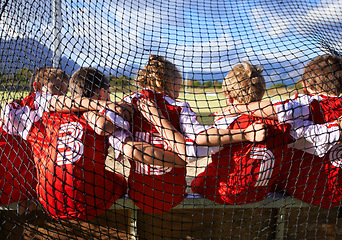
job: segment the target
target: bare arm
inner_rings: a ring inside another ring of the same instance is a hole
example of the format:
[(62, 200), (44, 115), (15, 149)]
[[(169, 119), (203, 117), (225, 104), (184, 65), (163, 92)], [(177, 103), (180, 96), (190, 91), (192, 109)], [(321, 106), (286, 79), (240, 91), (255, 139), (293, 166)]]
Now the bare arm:
[(117, 113), (121, 116), (126, 120), (130, 121), (133, 108), (132, 104), (124, 102), (115, 102), (103, 100), (98, 100), (86, 98), (87, 97), (77, 96), (72, 99), (68, 96), (57, 96), (59, 97), (54, 97), (50, 100), (49, 111), (66, 112), (70, 112), (89, 111), (89, 110), (93, 111), (97, 111), (104, 108)]
[(98, 135), (109, 135), (113, 133), (115, 129), (115, 125), (109, 120), (105, 117), (97, 112), (93, 111), (88, 111), (83, 114), (83, 115), (87, 120), (89, 125), (91, 126)]
[(166, 167), (171, 167), (180, 168), (185, 166), (186, 162), (179, 157), (177, 153), (171, 152), (154, 146), (148, 143), (144, 142), (138, 142), (128, 141), (123, 148), (123, 154), (136, 161), (141, 162), (152, 165), (156, 165)]
[(161, 136), (167, 141), (169, 146), (175, 151), (184, 159), (186, 158), (186, 145), (184, 135), (179, 132), (161, 112), (153, 102), (149, 100), (145, 99), (140, 99), (138, 106), (141, 110), (142, 115), (149, 121), (153, 124)]
[(277, 115), (273, 105), (271, 101), (261, 101), (259, 102), (253, 102), (249, 104), (236, 104), (228, 106), (222, 110), (214, 113), (213, 112), (212, 116), (221, 117), (226, 115), (237, 114), (249, 114), (257, 117), (264, 118), (268, 118), (272, 119), (277, 120)]
[(95, 109), (90, 107), (90, 104), (91, 100), (87, 98), (79, 96), (72, 98), (69, 96), (53, 96), (50, 101), (49, 110), (52, 112), (76, 112), (80, 111), (97, 110)]
[(249, 126), (245, 129), (221, 129), (211, 128), (197, 135), (196, 139), (196, 143), (199, 145), (215, 146), (247, 141), (254, 142), (260, 142), (265, 140), (266, 134), (266, 129), (265, 125), (261, 122), (256, 122)]

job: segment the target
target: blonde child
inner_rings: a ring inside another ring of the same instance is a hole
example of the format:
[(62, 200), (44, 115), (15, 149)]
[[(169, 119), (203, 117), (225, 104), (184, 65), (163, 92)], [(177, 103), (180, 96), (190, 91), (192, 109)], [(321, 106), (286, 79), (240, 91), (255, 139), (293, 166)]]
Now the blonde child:
[[(214, 146), (249, 140), (263, 140), (265, 136), (265, 132), (261, 123), (254, 124), (250, 128), (237, 130), (217, 129), (210, 127), (204, 127), (198, 123), (196, 114), (192, 111), (188, 103), (177, 101), (181, 85), (182, 78), (176, 66), (162, 57), (151, 54), (145, 67), (139, 71), (137, 81), (142, 90), (126, 97), (122, 100), (137, 106), (147, 104), (146, 109), (152, 110), (154, 103), (161, 113), (159, 115), (155, 113), (150, 115), (143, 112), (135, 111), (132, 126), (132, 131), (135, 141), (147, 141), (156, 147), (163, 148), (172, 151), (176, 151), (183, 159), (192, 160), (196, 157), (201, 157), (209, 155), (216, 150), (205, 146)], [(187, 186), (185, 178), (186, 174), (186, 168), (163, 167), (131, 161), (131, 169), (129, 177), (129, 195), (137, 206), (146, 212), (155, 213), (159, 213), (167, 211), (179, 204), (186, 196), (185, 190)], [(169, 120), (173, 128), (168, 128), (162, 125), (158, 120), (159, 116), (163, 116)], [(194, 144), (205, 145), (201, 147)], [(257, 129), (257, 134), (252, 130)]]
[[(290, 146), (290, 153), (286, 156), (288, 159), (282, 167), (282, 173), (279, 180), (278, 190), (284, 190), (299, 199), (308, 203), (325, 208), (330, 208), (341, 204), (342, 185), (341, 180), (341, 167), (339, 155), (341, 147), (338, 143), (340, 137), (336, 129), (340, 124), (336, 124), (336, 119), (342, 115), (342, 102), (339, 96), (342, 91), (342, 65), (341, 58), (326, 54), (315, 58), (308, 63), (305, 67), (302, 80), (304, 94), (298, 94), (287, 100), (273, 104), (271, 101), (264, 101), (257, 103), (253, 103), (246, 105), (237, 105), (227, 108), (225, 112), (241, 112), (246, 111), (255, 116), (261, 116), (278, 119), (280, 122), (292, 124), (292, 135), (300, 139)], [(316, 123), (323, 123), (318, 127), (313, 125), (310, 119)], [(296, 123), (301, 121), (301, 125)], [(327, 126), (322, 128), (323, 125)]]
[[(206, 167), (205, 171), (198, 175), (192, 182), (192, 189), (194, 193), (199, 193), (209, 199), (221, 204), (235, 204), (237, 205), (251, 203), (263, 200), (267, 195), (273, 191), (278, 178), (283, 157), (287, 150), (287, 144), (294, 140), (289, 133), (289, 126), (278, 123), (272, 120), (263, 120), (267, 127), (267, 137), (265, 141), (254, 143), (246, 142), (226, 145), (217, 153), (212, 155), (212, 162)], [(234, 66), (223, 81), (223, 91), (226, 97), (227, 105), (256, 102), (261, 100), (265, 92), (265, 80), (261, 74), (262, 69), (245, 62)], [(255, 122), (260, 121), (260, 118), (247, 115), (241, 115), (237, 114), (223, 117), (219, 117), (215, 119), (214, 126), (219, 129), (237, 129), (246, 128)]]

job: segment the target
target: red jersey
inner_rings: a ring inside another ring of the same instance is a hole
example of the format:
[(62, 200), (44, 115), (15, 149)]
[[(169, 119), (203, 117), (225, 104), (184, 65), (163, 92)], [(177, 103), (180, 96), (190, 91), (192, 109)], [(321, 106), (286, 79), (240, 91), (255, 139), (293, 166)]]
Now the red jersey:
[[(146, 212), (155, 213), (159, 213), (167, 211), (181, 203), (186, 196), (186, 168), (174, 168), (149, 165), (135, 161), (131, 161), (131, 169), (129, 177), (129, 195), (137, 206)], [(193, 139), (197, 133), (205, 130), (205, 128), (197, 122), (196, 115), (190, 108), (187, 103), (175, 101), (165, 94), (160, 93), (156, 93), (151, 90), (146, 89), (138, 93), (133, 94), (123, 99), (134, 104), (140, 98), (147, 98), (155, 101), (163, 113), (170, 121), (173, 126), (179, 131), (185, 134), (188, 138)], [(163, 148), (166, 150), (171, 150), (154, 127), (144, 119), (140, 112), (134, 111), (133, 126), (132, 132), (136, 141), (145, 141), (150, 143), (157, 147)]]
[[(34, 166), (31, 149), (27, 142), (18, 136), (12, 135), (12, 129), (9, 129), (10, 126), (8, 117), (5, 113), (4, 118), (4, 124), (0, 122), (0, 149), (1, 153), (0, 166), (0, 188), (1, 192), (0, 197), (0, 204), (4, 205), (15, 202), (21, 201), (28, 198), (32, 198), (36, 196), (36, 190), (35, 192), (36, 182), (35, 168)], [(10, 104), (13, 109), (16, 109), (24, 107), (34, 110), (36, 109), (33, 103), (36, 95), (32, 94), (23, 99), (19, 104), (15, 103)]]
[(274, 104), (277, 116), (280, 122), (292, 121), (298, 118), (300, 118), (313, 121), (315, 123), (322, 123), (334, 121), (340, 116), (342, 115), (342, 98), (337, 96), (319, 95), (307, 95), (297, 94), (292, 97), (282, 102), (278, 102)]
[(38, 183), (37, 188), (37, 192), (40, 202), (48, 213), (54, 218), (87, 220), (97, 216), (102, 213), (107, 209), (120, 197), (126, 192), (126, 181), (121, 175), (105, 170), (105, 160), (109, 146), (105, 137), (97, 135), (84, 118), (73, 114), (49, 113), (45, 113), (42, 120), (46, 128), (34, 126), (29, 134), (28, 140), (34, 147), (34, 159), (37, 169)]
[(282, 103), (276, 104), (277, 115), (280, 120), (289, 120), (302, 117), (300, 113), (304, 113), (306, 119), (311, 120), (315, 123), (326, 123), (327, 129), (322, 132), (317, 130), (305, 137), (306, 140), (310, 139), (315, 139), (317, 143), (314, 145), (324, 146), (321, 154), (314, 148), (305, 140), (297, 141), (290, 150), (286, 157), (288, 159), (284, 165), (280, 178), (279, 190), (285, 190), (290, 194), (303, 201), (313, 205), (325, 208), (330, 208), (341, 204), (341, 198), (342, 188), (340, 156), (339, 152), (341, 148), (341, 144), (337, 144), (339, 137), (339, 132), (337, 138), (334, 129), (336, 123), (327, 123), (334, 121), (342, 115), (342, 99), (336, 96), (318, 95), (296, 95), (296, 96)]
[(342, 144), (337, 144), (323, 157), (319, 157), (302, 151), (297, 149), (292, 148), (285, 157), (290, 160), (285, 162), (282, 172), (279, 178), (279, 185), (278, 190), (284, 190), (291, 195), (307, 203), (320, 207), (329, 209), (330, 208), (341, 205), (342, 187), (342, 178), (341, 174), (342, 160), (341, 156), (342, 148)]
[[(271, 193), (274, 189), (274, 184), (277, 182), (279, 173), (283, 162), (283, 156), (287, 150), (287, 144), (293, 141), (289, 131), (290, 126), (279, 123), (265, 118), (264, 121), (267, 126), (267, 139), (263, 142), (258, 143), (244, 142), (227, 145), (217, 153), (212, 155), (212, 162), (206, 167), (205, 171), (199, 174), (192, 182), (192, 188), (193, 192), (201, 194), (211, 200), (221, 204), (231, 204), (238, 205), (251, 203), (260, 201), (266, 198), (268, 193)], [(242, 115), (236, 118), (221, 118), (213, 124), (218, 128), (241, 129), (246, 128), (253, 123), (261, 119), (247, 115)]]
[(1, 190), (0, 199), (0, 204), (5, 205), (23, 200), (27, 198), (35, 197), (36, 193), (35, 192), (36, 180), (34, 168), (34, 164), (32, 160), (32, 151), (27, 142), (19, 137), (8, 134), (0, 127), (0, 149), (1, 153), (0, 168), (0, 192)]

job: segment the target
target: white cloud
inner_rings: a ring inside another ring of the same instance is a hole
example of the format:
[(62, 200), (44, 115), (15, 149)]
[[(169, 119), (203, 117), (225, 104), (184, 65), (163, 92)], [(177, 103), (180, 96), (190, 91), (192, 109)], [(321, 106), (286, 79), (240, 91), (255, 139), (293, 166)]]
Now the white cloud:
[(327, 0), (319, 3), (316, 7), (309, 11), (308, 12), (305, 16), (306, 19), (311, 21), (318, 22), (336, 22), (341, 23), (342, 19), (342, 1), (340, 0)]

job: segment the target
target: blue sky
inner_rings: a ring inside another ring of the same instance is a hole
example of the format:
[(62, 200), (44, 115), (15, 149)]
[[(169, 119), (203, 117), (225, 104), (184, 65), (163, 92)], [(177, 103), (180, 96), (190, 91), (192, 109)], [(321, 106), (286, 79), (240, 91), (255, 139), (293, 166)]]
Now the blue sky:
[[(264, 73), (270, 84), (283, 81), (288, 84), (299, 79), (305, 64), (309, 59), (323, 53), (322, 40), (333, 49), (341, 52), (342, 0), (262, 0), (256, 1), (236, 0), (232, 1), (212, 0), (179, 0), (175, 1), (155, 0), (102, 0), (97, 2), (93, 0), (80, 1), (62, 0), (62, 43), (60, 49), (64, 56), (71, 58), (81, 66), (101, 66), (111, 70), (124, 69), (131, 65), (140, 66), (145, 63), (150, 53), (162, 55), (175, 62), (184, 75), (197, 78), (203, 76), (210, 80), (221, 78), (238, 62), (245, 61), (264, 66)], [(1, 38), (33, 38), (49, 47), (52, 43), (52, 0), (36, 1), (12, 0), (3, 16), (4, 21), (0, 23)], [(195, 72), (195, 76), (190, 75)]]

